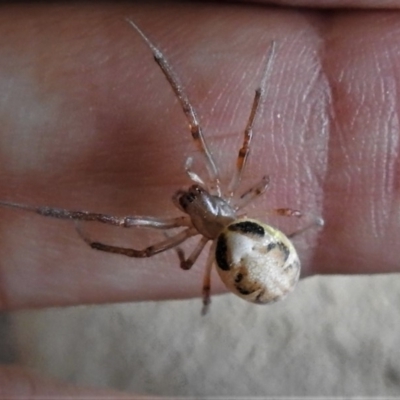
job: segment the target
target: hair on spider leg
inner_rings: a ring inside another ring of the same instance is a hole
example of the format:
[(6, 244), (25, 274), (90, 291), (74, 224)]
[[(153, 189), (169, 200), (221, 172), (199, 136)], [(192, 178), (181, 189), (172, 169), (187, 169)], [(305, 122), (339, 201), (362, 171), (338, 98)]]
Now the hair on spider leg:
[[(177, 253), (181, 269), (188, 270), (193, 266), (209, 241), (211, 244), (204, 271), (202, 290), (203, 306), (202, 315), (208, 311), (211, 300), (211, 272), (214, 264), (219, 275), (228, 290), (247, 301), (257, 304), (273, 303), (283, 298), (293, 290), (299, 278), (300, 272), (300, 259), (290, 239), (316, 226), (322, 226), (323, 220), (316, 216), (301, 228), (289, 235), (269, 225), (248, 217), (243, 213), (243, 209), (269, 188), (270, 177), (266, 175), (239, 196), (237, 192), (250, 152), (253, 135), (253, 128), (265, 96), (268, 79), (272, 72), (277, 46), (273, 39), (270, 43), (259, 85), (256, 89), (243, 135), (243, 141), (237, 156), (235, 172), (226, 188), (222, 188), (220, 173), (205, 139), (199, 118), (183, 86), (163, 53), (134, 22), (127, 18), (128, 22), (139, 35), (152, 53), (155, 61), (178, 100), (183, 113), (189, 125), (189, 130), (194, 144), (202, 156), (207, 174), (206, 179), (193, 170), (193, 157), (187, 158), (184, 169), (192, 184), (188, 187), (177, 191), (172, 197), (173, 204), (184, 215), (169, 218), (153, 216), (117, 216), (93, 212), (49, 207), (38, 207), (5, 201), (0, 201), (0, 206), (31, 212), (47, 217), (74, 221), (78, 234), (87, 245), (96, 250), (137, 258), (151, 257), (162, 252), (172, 249)], [(164, 232), (164, 239), (141, 249), (123, 247), (92, 240), (82, 228), (82, 222), (94, 222), (125, 228), (148, 228)], [(299, 211), (288, 208), (281, 208), (271, 211), (277, 215), (296, 217), (301, 220), (312, 214), (303, 214)], [(181, 245), (194, 236), (200, 236), (187, 258)]]

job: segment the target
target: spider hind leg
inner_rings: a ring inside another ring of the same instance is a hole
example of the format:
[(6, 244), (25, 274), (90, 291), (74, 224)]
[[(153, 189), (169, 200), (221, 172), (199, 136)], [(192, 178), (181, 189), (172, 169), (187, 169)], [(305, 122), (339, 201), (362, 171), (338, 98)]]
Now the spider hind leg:
[(180, 232), (173, 236), (169, 237), (164, 240), (140, 250), (105, 244), (104, 243), (95, 241), (89, 238), (78, 223), (76, 223), (76, 229), (79, 235), (91, 248), (102, 251), (111, 253), (124, 255), (129, 257), (138, 258), (145, 258), (150, 257), (175, 247), (182, 243), (190, 237), (199, 234), (194, 228), (189, 228)]
[[(180, 263), (180, 268), (184, 270), (188, 270), (192, 268), (192, 267), (195, 263), (203, 250), (206, 244), (208, 243), (209, 239), (203, 236), (192, 251), (188, 258), (186, 258), (184, 251), (180, 246), (176, 247), (175, 250), (179, 259)], [(170, 237), (170, 236), (166, 234), (165, 233), (166, 237)]]
[(315, 216), (314, 214), (306, 213), (302, 213), (301, 211), (289, 208), (280, 208), (272, 211), (276, 214), (280, 216), (291, 217), (295, 217), (300, 219), (304, 219), (308, 222), (303, 227), (287, 235), (288, 238), (292, 239), (302, 234), (308, 230), (312, 228), (321, 227), (324, 225), (324, 220), (320, 217)]

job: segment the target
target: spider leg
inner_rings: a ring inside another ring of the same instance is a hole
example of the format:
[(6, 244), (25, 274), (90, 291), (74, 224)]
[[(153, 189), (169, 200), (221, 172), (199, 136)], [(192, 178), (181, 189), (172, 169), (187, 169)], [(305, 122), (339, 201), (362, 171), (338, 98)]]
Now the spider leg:
[(203, 181), (199, 175), (192, 170), (193, 160), (193, 158), (192, 157), (188, 157), (186, 160), (185, 165), (185, 171), (189, 178), (194, 182), (199, 184), (203, 187), (207, 189), (209, 189), (207, 184)]
[(145, 249), (139, 250), (110, 245), (91, 240), (83, 231), (78, 223), (76, 225), (76, 229), (81, 238), (92, 248), (98, 250), (135, 258), (142, 258), (151, 257), (159, 253), (163, 252), (176, 246), (188, 239), (190, 237), (199, 234), (194, 228), (189, 228), (180, 232), (179, 233), (153, 245), (146, 247)]
[(152, 52), (155, 60), (164, 74), (181, 105), (183, 111), (188, 121), (192, 137), (197, 148), (203, 154), (213, 187), (217, 191), (217, 195), (221, 195), (220, 186), (220, 179), (218, 170), (214, 160), (204, 138), (198, 117), (178, 78), (164, 55), (150, 40), (139, 28), (133, 21), (126, 19), (129, 24), (134, 28), (146, 43)]
[(303, 213), (298, 210), (294, 210), (289, 208), (281, 208), (273, 210), (276, 214), (280, 216), (284, 216), (302, 218), (306, 218), (309, 222), (303, 227), (286, 236), (291, 239), (298, 236), (306, 231), (311, 228), (320, 227), (324, 226), (324, 220), (320, 217), (318, 217), (312, 214), (307, 213)]
[(259, 107), (263, 99), (265, 92), (266, 81), (270, 74), (273, 60), (275, 55), (276, 42), (272, 41), (266, 63), (265, 70), (264, 70), (260, 85), (255, 92), (255, 94), (250, 114), (244, 133), (244, 138), (242, 146), (239, 150), (236, 165), (236, 169), (228, 188), (228, 198), (232, 198), (241, 180), (243, 170), (244, 170), (249, 152), (252, 139), (254, 122), (259, 110)]
[(177, 254), (180, 262), (180, 268), (184, 270), (189, 270), (194, 264), (203, 250), (209, 239), (203, 236), (200, 240), (187, 259), (186, 258), (184, 252), (182, 248), (178, 247), (175, 248)]
[(261, 180), (257, 183), (244, 192), (235, 203), (234, 206), (235, 211), (237, 211), (243, 208), (251, 202), (256, 198), (267, 190), (269, 186), (270, 180), (269, 176), (265, 175), (267, 176), (263, 176)]
[(211, 288), (211, 272), (214, 261), (216, 245), (217, 241), (215, 240), (212, 244), (210, 248), (208, 257), (206, 263), (205, 272), (204, 272), (202, 292), (203, 301), (203, 305), (201, 313), (203, 316), (207, 314), (211, 303), (211, 298), (210, 294)]
[(192, 227), (190, 217), (186, 216), (182, 216), (173, 218), (162, 218), (143, 216), (129, 216), (119, 217), (106, 214), (96, 213), (84, 211), (76, 211), (58, 208), (54, 208), (46, 206), (42, 206), (38, 207), (15, 203), (12, 202), (0, 201), (0, 206), (20, 209), (38, 214), (44, 216), (53, 218), (74, 220), (81, 221), (94, 221), (116, 226), (128, 228), (133, 227), (142, 227), (160, 229), (169, 229), (179, 227)]

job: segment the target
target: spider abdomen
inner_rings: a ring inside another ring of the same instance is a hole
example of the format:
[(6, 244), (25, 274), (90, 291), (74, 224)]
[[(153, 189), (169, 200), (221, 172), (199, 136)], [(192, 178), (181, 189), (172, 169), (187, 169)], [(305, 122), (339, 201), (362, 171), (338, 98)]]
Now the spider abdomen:
[(248, 219), (240, 219), (226, 226), (217, 239), (215, 259), (217, 263), (217, 270), (222, 280), (229, 290), (244, 299), (251, 302), (261, 304), (271, 303), (282, 299), (293, 290), (299, 278), (300, 270), (300, 262), (296, 250), (287, 237), (280, 231), (254, 220)]

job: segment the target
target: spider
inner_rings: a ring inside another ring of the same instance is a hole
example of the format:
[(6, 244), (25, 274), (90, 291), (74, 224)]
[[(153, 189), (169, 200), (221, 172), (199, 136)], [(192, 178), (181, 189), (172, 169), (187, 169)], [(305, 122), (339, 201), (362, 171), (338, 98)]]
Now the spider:
[[(260, 84), (255, 93), (250, 113), (244, 133), (243, 143), (238, 153), (235, 172), (225, 191), (222, 190), (219, 172), (213, 157), (205, 140), (198, 117), (179, 79), (164, 55), (132, 20), (126, 20), (141, 37), (152, 52), (155, 60), (169, 83), (178, 100), (187, 119), (193, 141), (203, 158), (208, 172), (209, 183), (205, 181), (192, 169), (193, 159), (188, 157), (185, 164), (185, 172), (193, 183), (187, 190), (178, 190), (172, 198), (174, 205), (185, 214), (171, 219), (148, 216), (129, 216), (121, 217), (85, 211), (76, 211), (45, 206), (38, 207), (6, 201), (0, 201), (1, 206), (20, 209), (48, 217), (75, 220), (78, 233), (91, 248), (102, 251), (137, 258), (146, 258), (174, 248), (179, 258), (180, 266), (183, 270), (188, 270), (193, 266), (208, 242), (212, 241), (205, 267), (202, 290), (203, 302), (202, 315), (206, 314), (210, 304), (211, 271), (215, 260), (219, 276), (229, 290), (243, 299), (258, 304), (267, 304), (282, 299), (294, 289), (300, 274), (300, 262), (297, 252), (290, 239), (302, 233), (313, 226), (323, 226), (323, 219), (314, 217), (311, 223), (289, 235), (261, 222), (243, 216), (240, 212), (244, 207), (267, 190), (270, 180), (269, 176), (265, 175), (253, 186), (238, 197), (237, 192), (247, 160), (253, 135), (253, 127), (264, 96), (267, 79), (270, 74), (276, 50), (276, 43), (272, 40)], [(89, 239), (80, 226), (80, 221), (93, 221), (126, 228), (137, 227), (157, 229), (163, 231), (166, 239), (140, 250), (110, 245)], [(188, 239), (198, 235), (202, 236), (187, 258), (179, 245)], [(280, 216), (293, 216), (299, 218), (304, 215), (299, 211), (288, 208), (270, 210)], [(168, 234), (169, 229), (181, 228), (178, 233)]]

